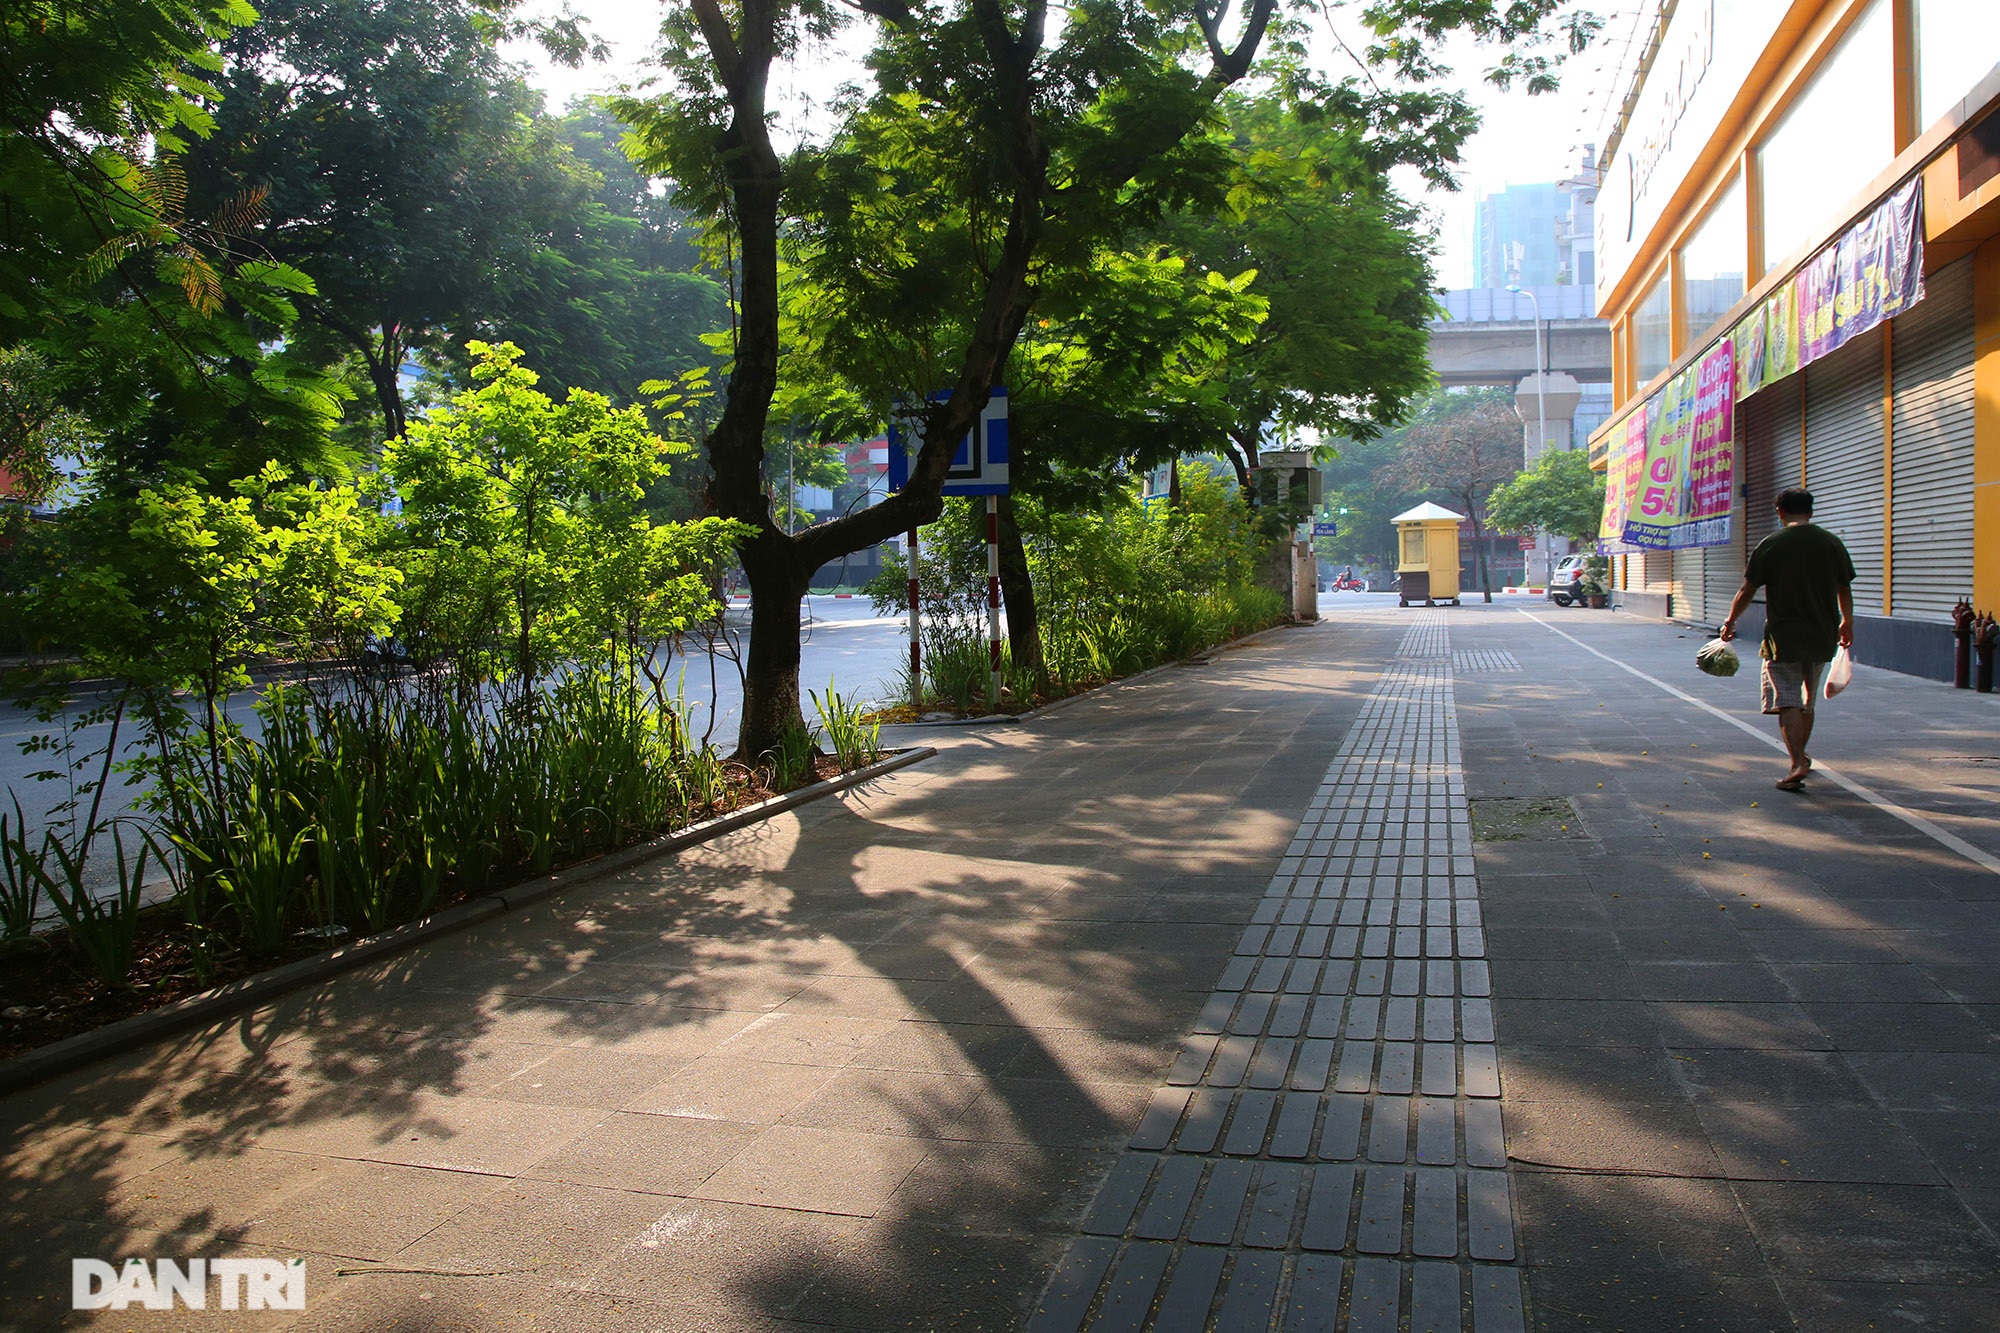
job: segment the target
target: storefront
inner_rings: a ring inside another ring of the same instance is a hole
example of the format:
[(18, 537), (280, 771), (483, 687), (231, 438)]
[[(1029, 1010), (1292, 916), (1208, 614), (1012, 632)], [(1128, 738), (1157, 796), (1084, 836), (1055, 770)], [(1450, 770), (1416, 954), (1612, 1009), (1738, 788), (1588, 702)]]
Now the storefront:
[(1612, 322), (1616, 412), (1591, 443), (1612, 491), (1602, 535), (1613, 557), (1614, 602), (1628, 611), (1713, 625), (1740, 583), (1745, 551), (1775, 526), (1770, 503), (1778, 489), (1803, 484), (1815, 494), (1816, 520), (1841, 535), (1856, 562), (1857, 659), (1930, 677), (1950, 674), (1950, 610), (1960, 598), (2000, 608), (2000, 179), (2000, 6), (1986, 0), (1685, 0), (1674, 7), (1608, 158), (1598, 209), (1599, 312)]

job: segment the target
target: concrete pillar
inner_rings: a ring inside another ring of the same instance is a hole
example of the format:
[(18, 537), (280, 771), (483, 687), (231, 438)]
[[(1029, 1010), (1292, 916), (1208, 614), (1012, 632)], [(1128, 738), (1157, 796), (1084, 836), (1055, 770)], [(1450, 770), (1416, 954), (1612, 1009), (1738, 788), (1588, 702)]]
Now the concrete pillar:
[[(1580, 397), (1580, 385), (1575, 378), (1565, 372), (1551, 372), (1544, 377), (1538, 395), (1537, 376), (1532, 374), (1520, 380), (1515, 393), (1516, 408), (1524, 427), (1524, 464), (1531, 469), (1547, 447), (1566, 449), (1571, 448), (1571, 425)], [(1548, 420), (1545, 424), (1540, 419), (1542, 404), (1546, 405)]]
[[(1520, 380), (1515, 393), (1516, 407), (1524, 428), (1524, 467), (1532, 469), (1543, 454), (1551, 449), (1568, 450), (1572, 445), (1572, 422), (1580, 397), (1580, 385), (1574, 377), (1564, 372), (1552, 372), (1544, 376), (1530, 375)], [(1558, 558), (1569, 553), (1569, 541), (1543, 533), (1537, 535), (1535, 548), (1526, 555), (1526, 565), (1531, 580), (1544, 581)], [(1541, 418), (1545, 407), (1547, 420)]]

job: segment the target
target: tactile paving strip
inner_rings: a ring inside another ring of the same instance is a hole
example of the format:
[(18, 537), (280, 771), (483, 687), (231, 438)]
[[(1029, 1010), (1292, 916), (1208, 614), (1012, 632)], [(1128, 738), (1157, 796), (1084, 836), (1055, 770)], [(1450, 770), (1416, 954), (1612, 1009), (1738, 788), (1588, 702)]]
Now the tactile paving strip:
[(1522, 670), (1520, 662), (1511, 652), (1503, 650), (1461, 649), (1452, 652), (1451, 657), (1455, 674), (1486, 673), (1516, 673)]
[(1515, 1251), (1488, 973), (1460, 758), (1444, 612), (1428, 610), (1408, 633), (1329, 768), (1256, 914), (1127, 1148), (1108, 1176), (1027, 1327), (1034, 1331), (1279, 1329), (1356, 1333), (1517, 1333), (1526, 1328)]

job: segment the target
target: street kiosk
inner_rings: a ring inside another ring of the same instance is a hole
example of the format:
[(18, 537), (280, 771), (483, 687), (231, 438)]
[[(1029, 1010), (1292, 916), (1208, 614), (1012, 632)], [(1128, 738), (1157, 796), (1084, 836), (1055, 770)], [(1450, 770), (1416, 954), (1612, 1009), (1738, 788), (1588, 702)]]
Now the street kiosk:
[(1428, 501), (1391, 519), (1399, 534), (1398, 584), (1399, 607), (1419, 603), (1430, 606), (1443, 602), (1459, 605), (1460, 581), (1459, 525), (1466, 517)]

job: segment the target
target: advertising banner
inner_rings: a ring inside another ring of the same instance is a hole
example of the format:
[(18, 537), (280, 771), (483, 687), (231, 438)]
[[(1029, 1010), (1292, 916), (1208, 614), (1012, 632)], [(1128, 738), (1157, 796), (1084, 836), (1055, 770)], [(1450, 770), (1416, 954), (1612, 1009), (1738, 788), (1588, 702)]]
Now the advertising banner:
[(1610, 444), (1607, 453), (1607, 486), (1605, 504), (1599, 532), (1600, 550), (1607, 551), (1623, 549), (1624, 526), (1631, 499), (1643, 475), (1646, 458), (1647, 423), (1651, 402), (1642, 405), (1627, 417), (1620, 432)]
[(1736, 379), (1733, 343), (1725, 338), (1695, 365), (1692, 426), (1686, 475), (1689, 498), (1678, 546), (1726, 545), (1731, 539), (1730, 520), (1734, 505), (1737, 454), (1734, 425)]
[(1627, 547), (1650, 550), (1670, 549), (1687, 510), (1689, 447), (1692, 439), (1694, 396), (1690, 373), (1684, 372), (1667, 381), (1649, 404), (1642, 473), (1635, 488), (1628, 493), (1621, 540)]
[(1739, 354), (1737, 398), (1744, 397), (1835, 351), (1846, 342), (1913, 307), (1924, 296), (1921, 180), (1912, 178), (1834, 242), (1819, 251), (1733, 331)]
[(1725, 338), (1697, 363), (1673, 378), (1625, 423), (1622, 439), (1608, 452), (1606, 505), (1600, 528), (1601, 546), (1607, 550), (1666, 550), (1725, 544), (1731, 540), (1736, 474), (1734, 422), (1737, 382), (1733, 342)]

